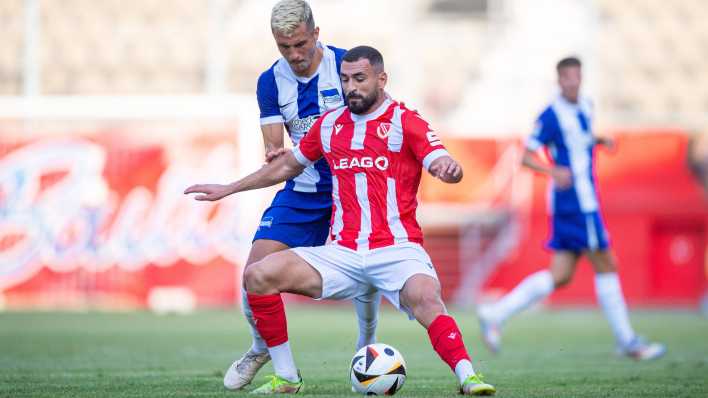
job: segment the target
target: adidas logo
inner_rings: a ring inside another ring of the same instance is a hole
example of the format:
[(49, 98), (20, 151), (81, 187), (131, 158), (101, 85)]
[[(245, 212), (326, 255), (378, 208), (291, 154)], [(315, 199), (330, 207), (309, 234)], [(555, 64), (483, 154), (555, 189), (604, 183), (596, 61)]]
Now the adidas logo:
[(457, 333), (455, 332), (450, 333), (447, 337), (451, 340), (453, 340), (457, 337)]

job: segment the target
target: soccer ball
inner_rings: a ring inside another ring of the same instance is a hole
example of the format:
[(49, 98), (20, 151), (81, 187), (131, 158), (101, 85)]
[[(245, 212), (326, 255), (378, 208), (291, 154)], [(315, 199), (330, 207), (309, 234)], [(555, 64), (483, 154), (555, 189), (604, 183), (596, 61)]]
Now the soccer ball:
[(353, 389), (357, 392), (367, 395), (394, 395), (403, 385), (406, 378), (406, 364), (401, 354), (394, 348), (388, 345), (380, 343), (376, 343), (361, 348), (354, 356), (351, 363), (350, 376)]

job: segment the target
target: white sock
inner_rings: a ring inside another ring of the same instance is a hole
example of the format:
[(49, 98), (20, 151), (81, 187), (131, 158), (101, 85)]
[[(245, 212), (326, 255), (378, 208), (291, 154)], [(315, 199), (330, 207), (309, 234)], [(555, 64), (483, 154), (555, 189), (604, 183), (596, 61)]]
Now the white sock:
[(455, 367), (455, 373), (458, 379), (460, 385), (469, 377), (475, 374), (472, 364), (469, 360), (463, 359), (458, 362)]
[(365, 346), (376, 342), (376, 334), (375, 336), (378, 318), (378, 314), (381, 298), (380, 293), (376, 292), (370, 295), (354, 298), (353, 301), (356, 311), (359, 329), (359, 335), (356, 348), (358, 350)]
[(552, 274), (547, 270), (543, 270), (535, 273), (527, 277), (510, 292), (495, 304), (489, 307), (485, 313), (494, 321), (501, 324), (505, 322), (508, 318), (546, 297), (554, 290), (554, 284)]
[(635, 336), (634, 332), (629, 321), (627, 308), (625, 302), (622, 292), (618, 276), (614, 271), (607, 273), (599, 273), (595, 275), (595, 282), (596, 294), (599, 302), (611, 327), (616, 340), (620, 346), (624, 346), (630, 343)]
[(269, 347), (268, 350), (270, 354), (275, 374), (283, 378), (292, 382), (296, 382), (300, 380), (289, 343), (290, 342), (286, 342), (274, 347)]
[(252, 342), (251, 351), (258, 353), (265, 353), (268, 349), (266, 343), (262, 338), (256, 328), (254, 319), (253, 314), (247, 299), (247, 294), (244, 288), (241, 289), (242, 297), (242, 309), (245, 316), (249, 324), (250, 330), (252, 337)]

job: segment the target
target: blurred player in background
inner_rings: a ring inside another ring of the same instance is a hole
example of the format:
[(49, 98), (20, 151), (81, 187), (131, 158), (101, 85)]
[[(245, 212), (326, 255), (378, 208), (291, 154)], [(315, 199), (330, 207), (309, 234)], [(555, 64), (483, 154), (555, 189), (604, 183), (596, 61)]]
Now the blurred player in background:
[[(695, 176), (702, 187), (705, 196), (708, 200), (708, 130), (701, 132), (697, 132), (690, 136), (688, 144), (688, 150), (687, 152), (689, 168)], [(704, 292), (699, 304), (700, 309), (703, 315), (708, 317), (708, 242), (704, 249), (706, 254), (704, 257), (703, 278)]]
[(417, 320), (427, 331), (434, 349), (457, 376), (461, 393), (469, 395), (492, 395), (496, 390), (475, 374), (460, 331), (454, 319), (448, 315), (440, 294), (441, 287), (431, 260), (421, 245), (424, 237), (415, 217), (417, 205), (416, 196), (423, 168), (445, 183), (458, 183), (462, 178), (462, 168), (450, 155), (427, 123), (417, 113), (386, 97), (384, 90), (387, 80), (382, 55), (372, 47), (361, 46), (346, 52), (341, 68), (341, 78), (347, 106), (324, 114), (295, 148), (254, 173), (229, 185), (208, 184), (191, 186), (184, 193), (201, 193), (196, 200), (217, 200), (234, 193), (271, 186), (295, 175), (324, 158), (333, 169), (334, 216), (332, 222), (333, 243), (317, 247), (302, 247), (273, 254), (246, 268), (244, 275), (248, 297), (258, 330), (266, 341), (273, 360), (275, 373), (270, 382), (256, 389), (254, 393), (298, 393), (304, 386), (294, 362), (288, 341), (286, 317), (280, 292), (291, 292), (319, 299), (351, 299), (378, 290), (395, 306)]
[[(495, 304), (480, 306), (478, 314), (485, 344), (494, 352), (499, 351), (501, 343), (501, 327), (508, 318), (551, 294), (555, 290), (570, 283), (580, 257), (586, 255), (595, 270), (595, 286), (597, 298), (616, 338), (617, 352), (639, 360), (655, 359), (665, 354), (665, 346), (655, 343), (648, 343), (636, 335), (630, 323), (617, 272), (617, 266), (599, 210), (593, 166), (593, 151), (596, 144), (611, 146), (610, 140), (593, 136), (591, 124), (592, 108), (590, 101), (579, 95), (581, 80), (581, 61), (574, 56), (561, 60), (557, 65), (558, 81), (561, 93), (544, 111), (537, 120), (535, 130), (527, 142), (522, 164), (535, 171), (548, 175), (552, 180), (552, 193), (550, 208), (552, 219), (552, 237), (548, 247), (554, 252), (549, 269), (532, 274)], [(543, 147), (547, 148), (553, 161), (551, 167), (536, 158), (535, 153)]]
[[(323, 45), (318, 41), (319, 27), (316, 27), (312, 11), (307, 2), (300, 0), (282, 0), (272, 8), (271, 27), (278, 49), (283, 56), (259, 77), (257, 88), (257, 97), (260, 110), (260, 119), (265, 148), (266, 162), (270, 162), (285, 153), (283, 138), (286, 128), (294, 146), (298, 143), (322, 113), (344, 105), (339, 73), (341, 60), (346, 50)], [(254, 239), (246, 266), (253, 264), (272, 253), (294, 247), (323, 245), (328, 237), (332, 203), (332, 189), (331, 174), (327, 163), (323, 160), (306, 168), (298, 175), (288, 180), (284, 188), (277, 193), (271, 205), (264, 213)], [(251, 328), (253, 340), (251, 348), (230, 366), (224, 377), (224, 386), (228, 389), (240, 389), (250, 383), (260, 368), (270, 360), (267, 347), (255, 327), (254, 319), (245, 294), (242, 289), (242, 308)], [(358, 348), (375, 342), (375, 333), (380, 296), (373, 294), (354, 298), (359, 327)]]

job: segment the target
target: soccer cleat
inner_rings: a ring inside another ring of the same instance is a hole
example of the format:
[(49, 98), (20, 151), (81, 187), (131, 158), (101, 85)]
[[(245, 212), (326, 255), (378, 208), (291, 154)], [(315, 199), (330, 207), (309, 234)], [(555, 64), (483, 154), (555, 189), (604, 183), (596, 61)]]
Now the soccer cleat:
[(491, 352), (495, 354), (499, 353), (501, 346), (501, 327), (498, 323), (493, 321), (488, 317), (485, 314), (484, 308), (480, 308), (477, 315), (479, 320), (482, 337), (484, 343)]
[(270, 380), (269, 381), (251, 392), (251, 394), (294, 394), (302, 391), (304, 384), (301, 376), (298, 382), (293, 382), (276, 375), (270, 375), (266, 377)]
[(646, 360), (653, 360), (662, 357), (666, 352), (666, 347), (662, 344), (654, 342), (647, 343), (642, 337), (635, 337), (630, 343), (618, 350), (618, 353), (639, 361)]
[(251, 382), (261, 367), (267, 363), (270, 359), (268, 352), (262, 353), (256, 353), (249, 349), (249, 351), (231, 365), (225, 374), (223, 382), (226, 389), (233, 390), (238, 390), (251, 383)]
[(495, 387), (490, 384), (485, 383), (481, 374), (477, 375), (475, 374), (468, 377), (462, 384), (460, 388), (460, 394), (466, 395), (485, 396), (489, 396), (494, 395), (496, 391)]

